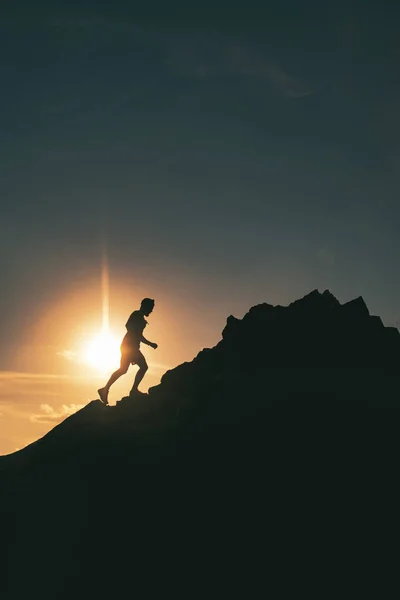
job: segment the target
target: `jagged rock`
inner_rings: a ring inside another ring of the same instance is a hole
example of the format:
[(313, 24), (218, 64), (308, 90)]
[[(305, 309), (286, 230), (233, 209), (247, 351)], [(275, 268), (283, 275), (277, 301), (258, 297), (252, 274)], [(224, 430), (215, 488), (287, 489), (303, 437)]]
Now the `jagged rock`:
[(317, 289), (303, 298), (292, 303), (287, 307), (275, 306), (265, 303), (252, 307), (242, 320), (230, 316), (224, 329), (221, 342), (214, 348), (202, 352), (193, 361), (168, 372), (163, 378), (160, 386), (150, 389), (150, 395), (156, 392), (158, 396), (176, 394), (196, 394), (198, 390), (212, 386), (217, 382), (236, 381), (240, 375), (270, 381), (271, 369), (326, 368), (386, 368), (396, 365), (400, 357), (400, 346), (388, 345), (387, 331), (379, 317), (371, 317), (363, 299), (360, 297), (343, 305), (326, 289), (322, 295)]
[(388, 338), (395, 341), (400, 341), (400, 336), (399, 331), (397, 328), (393, 327), (386, 327), (385, 330), (387, 338)]
[(238, 331), (238, 327), (240, 323), (240, 320), (235, 317), (231, 315), (227, 318), (227, 323), (225, 327), (222, 332), (222, 337), (224, 340), (229, 339), (227, 340), (232, 339), (237, 331)]
[(370, 327), (374, 329), (376, 331), (382, 331), (385, 327), (380, 317), (378, 316), (370, 316), (369, 320), (370, 324)]
[(341, 309), (342, 313), (346, 315), (349, 318), (355, 319), (360, 318), (365, 318), (369, 316), (369, 311), (362, 297), (361, 296), (348, 302), (342, 305)]
[(340, 306), (339, 302), (327, 289), (321, 294), (318, 290), (314, 290), (302, 298), (293, 302), (288, 306), (292, 310), (301, 310), (307, 312), (315, 312), (328, 311)]

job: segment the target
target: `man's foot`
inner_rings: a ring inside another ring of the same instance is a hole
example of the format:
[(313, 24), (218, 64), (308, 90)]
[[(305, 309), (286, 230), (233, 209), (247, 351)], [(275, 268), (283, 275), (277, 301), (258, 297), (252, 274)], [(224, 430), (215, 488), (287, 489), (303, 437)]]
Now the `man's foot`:
[(98, 393), (101, 400), (105, 405), (108, 405), (108, 390), (105, 388), (100, 388), (99, 390), (98, 388)]

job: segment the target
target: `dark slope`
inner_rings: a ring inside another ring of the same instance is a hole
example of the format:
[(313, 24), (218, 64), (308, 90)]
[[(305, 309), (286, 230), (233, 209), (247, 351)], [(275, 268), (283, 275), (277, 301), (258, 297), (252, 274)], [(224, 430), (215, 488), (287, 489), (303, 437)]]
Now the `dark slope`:
[(148, 395), (132, 400), (124, 398), (114, 407), (105, 407), (96, 399), (57, 426), (40, 440), (20, 451), (6, 457), (0, 457), (0, 470), (9, 466), (21, 467), (37, 462), (51, 462), (56, 456), (67, 462), (72, 454), (97, 456), (99, 446), (130, 443), (134, 445), (159, 446), (185, 435), (185, 431), (208, 429), (214, 425), (226, 426), (251, 418), (266, 407), (288, 405), (294, 408), (333, 405), (369, 407), (376, 406), (399, 406), (398, 383), (400, 356), (400, 336), (397, 329), (384, 326), (380, 318), (370, 315), (362, 297), (341, 305), (329, 291), (321, 293), (316, 290), (287, 307), (273, 306), (266, 303), (255, 306), (240, 320), (230, 316), (222, 333), (222, 339), (214, 348), (202, 350), (193, 360), (167, 372), (162, 378), (160, 385), (151, 388)]
[[(329, 466), (320, 459), (335, 408), (353, 424), (368, 407), (398, 406), (400, 339), (397, 329), (385, 328), (378, 317), (371, 317), (361, 297), (342, 306), (329, 292), (314, 292), (285, 308), (262, 304), (251, 309), (242, 320), (229, 317), (220, 342), (215, 348), (202, 350), (194, 360), (166, 373), (159, 384), (138, 400), (123, 399), (114, 407), (106, 407), (94, 400), (29, 447), (10, 456), (0, 458), (0, 469), (3, 560), (7, 576), (0, 580), (1, 598), (24, 598), (30, 595), (83, 598), (107, 594), (143, 597), (156, 587), (183, 585), (183, 573), (190, 572), (198, 583), (225, 572), (225, 563), (231, 563), (228, 580), (236, 582), (232, 566), (239, 556), (257, 562), (261, 555), (256, 547), (264, 527), (272, 528), (274, 512), (296, 499), (293, 515), (302, 504), (302, 491), (311, 485), (308, 472), (310, 465), (318, 465), (318, 486)], [(332, 450), (337, 458), (338, 444), (336, 439)], [(194, 579), (186, 595), (193, 596)], [(313, 442), (304, 423), (308, 419)], [(282, 493), (288, 485), (293, 491)]]

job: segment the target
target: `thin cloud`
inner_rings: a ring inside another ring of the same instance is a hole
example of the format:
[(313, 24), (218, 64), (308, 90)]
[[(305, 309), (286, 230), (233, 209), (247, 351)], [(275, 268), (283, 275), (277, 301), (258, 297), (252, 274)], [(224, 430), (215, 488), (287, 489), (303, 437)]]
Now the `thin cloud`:
[(63, 350), (65, 351), (57, 352), (57, 355), (62, 357), (69, 361), (73, 362), (76, 361), (78, 356), (77, 353), (69, 350)]
[[(79, 354), (73, 351), (67, 350), (56, 353), (60, 356), (65, 359), (69, 362), (76, 363), (80, 363)], [(164, 372), (172, 368), (171, 366), (156, 362), (148, 361), (149, 365), (150, 372)]]
[(24, 385), (31, 385), (48, 384), (48, 385), (59, 382), (66, 383), (70, 382), (73, 383), (79, 383), (92, 380), (99, 377), (94, 374), (90, 376), (86, 374), (82, 375), (59, 374), (37, 373), (10, 371), (0, 371), (0, 387), (7, 384)]
[(152, 372), (163, 372), (163, 373), (173, 368), (172, 366), (150, 361), (148, 361), (149, 367), (149, 371)]
[(197, 79), (208, 80), (219, 78), (227, 74), (250, 78), (255, 81), (263, 82), (277, 90), (285, 96), (293, 99), (305, 97), (318, 91), (301, 78), (288, 73), (277, 61), (273, 61), (250, 46), (235, 43), (231, 40), (214, 35), (204, 36), (200, 35), (194, 38), (175, 40), (166, 43), (166, 53), (165, 64), (168, 69), (180, 75)]
[(31, 422), (50, 423), (59, 422), (81, 409), (86, 405), (82, 404), (73, 404), (75, 403), (69, 405), (63, 404), (60, 409), (56, 409), (52, 406), (48, 404), (41, 404), (40, 407), (41, 412), (37, 414), (33, 414), (30, 418)]
[(264, 80), (288, 97), (297, 98), (308, 96), (316, 91), (301, 79), (285, 72), (283, 68), (278, 64), (249, 49), (242, 46), (232, 45), (227, 50), (227, 59), (230, 63), (233, 70), (239, 74), (250, 76), (260, 80)]
[(72, 395), (72, 400), (77, 399), (78, 394), (82, 399), (89, 395), (91, 388), (97, 389), (93, 384), (96, 379), (95, 377), (65, 375), (59, 374), (31, 373), (7, 371), (0, 371), (0, 408), (3, 414), (20, 418), (29, 418), (33, 410), (39, 405), (39, 399), (52, 398), (70, 400)]
[(0, 381), (3, 380), (9, 381), (10, 380), (52, 380), (52, 381), (61, 379), (65, 380), (72, 379), (75, 377), (69, 375), (57, 374), (35, 373), (26, 372), (8, 371), (0, 371)]

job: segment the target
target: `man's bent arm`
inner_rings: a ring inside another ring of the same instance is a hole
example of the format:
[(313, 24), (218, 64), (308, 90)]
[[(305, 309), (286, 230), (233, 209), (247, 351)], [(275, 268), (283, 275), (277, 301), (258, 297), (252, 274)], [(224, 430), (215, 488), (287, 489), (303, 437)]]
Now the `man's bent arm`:
[(149, 341), (142, 335), (141, 338), (141, 342), (146, 344), (150, 346), (153, 344), (153, 343)]

